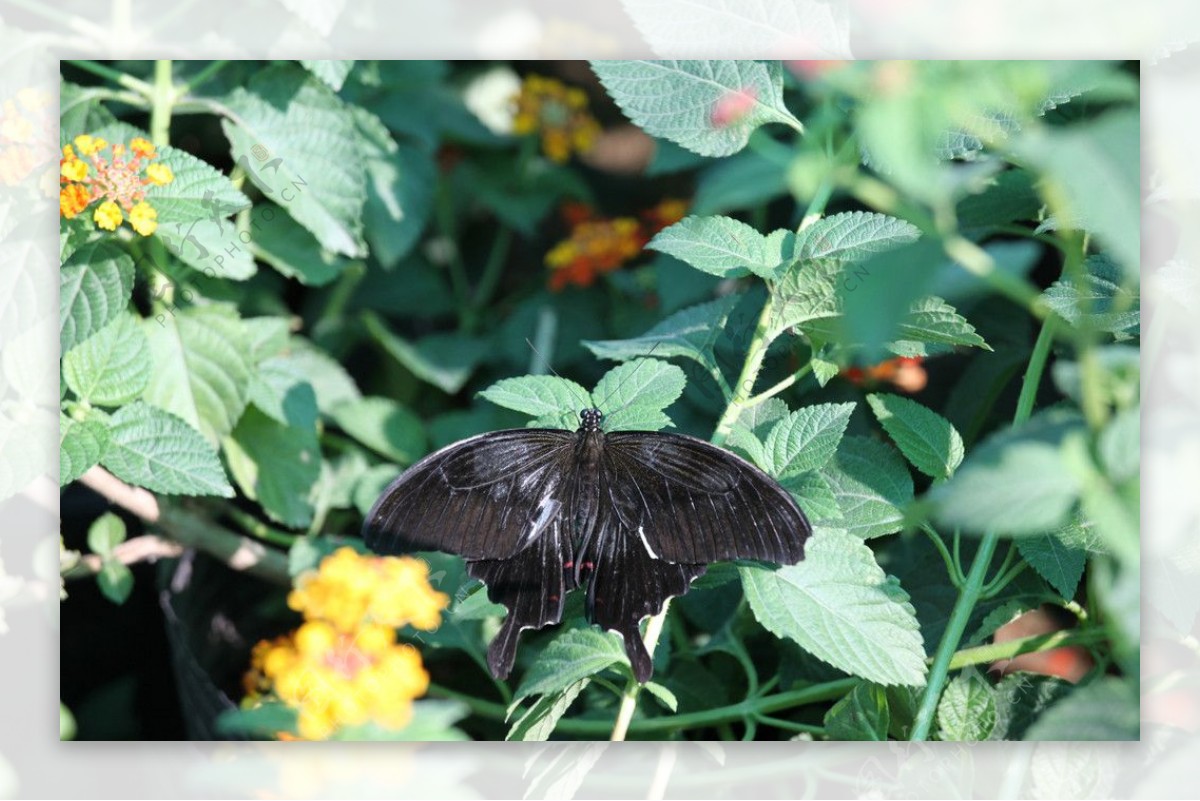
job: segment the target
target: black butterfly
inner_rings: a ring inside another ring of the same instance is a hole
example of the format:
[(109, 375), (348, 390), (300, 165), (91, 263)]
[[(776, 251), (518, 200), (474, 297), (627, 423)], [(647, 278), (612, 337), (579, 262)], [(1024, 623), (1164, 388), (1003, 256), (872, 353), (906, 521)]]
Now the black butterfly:
[(363, 537), (373, 551), (440, 550), (464, 556), (469, 574), (486, 583), (489, 598), (510, 611), (488, 651), (488, 666), (497, 678), (506, 678), (513, 666), (519, 632), (560, 622), (567, 592), (587, 581), (586, 616), (591, 622), (622, 634), (637, 681), (646, 682), (653, 666), (639, 633), (639, 621), (660, 611), (668, 598), (684, 594), (714, 560), (752, 559), (791, 564), (800, 561), (812, 527), (789, 493), (762, 471), (729, 452), (690, 436), (646, 431), (602, 432), (603, 413), (594, 408), (582, 410), (579, 430), (519, 429), (482, 434), (445, 447), (412, 466), (384, 491), (366, 518)]

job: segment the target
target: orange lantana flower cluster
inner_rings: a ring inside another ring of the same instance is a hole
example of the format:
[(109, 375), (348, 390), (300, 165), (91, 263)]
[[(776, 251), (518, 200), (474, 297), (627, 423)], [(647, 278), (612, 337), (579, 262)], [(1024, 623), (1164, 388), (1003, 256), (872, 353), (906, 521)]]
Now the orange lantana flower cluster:
[(573, 152), (582, 154), (591, 150), (602, 129), (589, 111), (587, 96), (581, 89), (567, 86), (555, 79), (537, 75), (527, 75), (522, 82), (520, 91), (515, 100), (516, 109), (513, 121), (513, 132), (519, 135), (536, 133), (540, 134), (542, 151), (552, 161), (565, 163)]
[(60, 163), (60, 214), (69, 219), (75, 217), (96, 201), (100, 201), (93, 212), (93, 220), (100, 229), (114, 231), (127, 218), (132, 229), (142, 236), (152, 235), (157, 227), (157, 211), (145, 199), (148, 185), (163, 186), (175, 180), (172, 170), (165, 164), (150, 162), (158, 156), (155, 146), (145, 138), (135, 136), (128, 145), (119, 143), (111, 145), (110, 158), (105, 158), (102, 152), (109, 148), (109, 142), (99, 137), (83, 134), (63, 148)]
[(310, 740), (333, 738), (342, 729), (372, 722), (392, 730), (404, 727), (412, 717), (412, 701), (425, 693), (430, 680), (414, 647), (397, 642), (396, 628), (407, 625), (423, 630), (437, 629), (449, 597), (431, 588), (427, 563), (411, 557), (380, 557), (360, 555), (348, 546), (323, 559), (318, 570), (301, 575), (288, 599), (289, 607), (304, 614), (305, 622), (291, 634), (259, 642), (252, 651), (250, 671), (245, 675), (246, 703), (252, 706), (272, 697), (296, 710), (299, 737)]
[(686, 202), (669, 198), (644, 211), (637, 217), (627, 216), (608, 218), (596, 216), (591, 208), (577, 203), (567, 204), (562, 211), (564, 219), (572, 226), (570, 236), (557, 244), (546, 254), (545, 263), (550, 268), (549, 289), (559, 292), (568, 285), (590, 286), (598, 275), (614, 271), (640, 254), (648, 241), (660, 230), (682, 219), (686, 211)]

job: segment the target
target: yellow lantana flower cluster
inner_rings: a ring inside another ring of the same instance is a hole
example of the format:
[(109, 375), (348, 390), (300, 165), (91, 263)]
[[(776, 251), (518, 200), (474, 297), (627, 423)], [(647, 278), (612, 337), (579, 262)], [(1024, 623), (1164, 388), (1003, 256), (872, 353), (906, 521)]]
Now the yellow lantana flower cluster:
[(523, 79), (520, 91), (515, 100), (516, 109), (513, 121), (513, 132), (519, 135), (536, 133), (540, 134), (542, 151), (551, 160), (561, 163), (566, 162), (573, 152), (582, 154), (591, 150), (601, 131), (599, 124), (588, 110), (587, 96), (581, 89), (567, 86), (558, 80), (538, 75), (528, 75)]
[(110, 145), (102, 138), (82, 133), (62, 149), (60, 164), (60, 214), (69, 219), (75, 217), (96, 201), (101, 201), (93, 212), (93, 220), (100, 229), (115, 231), (127, 217), (131, 228), (143, 237), (153, 234), (157, 227), (157, 211), (145, 199), (147, 186), (163, 186), (175, 180), (172, 170), (165, 164), (148, 162), (158, 157), (155, 146), (143, 137), (134, 137), (127, 145), (119, 143), (111, 145), (111, 159), (101, 155)]
[(288, 599), (289, 606), (305, 615), (306, 622), (292, 634), (258, 643), (252, 652), (251, 669), (246, 678), (247, 701), (254, 704), (270, 694), (297, 710), (299, 735), (306, 740), (328, 739), (341, 728), (373, 722), (388, 728), (402, 728), (411, 718), (413, 700), (427, 692), (429, 677), (415, 648), (396, 641), (396, 627), (408, 625), (427, 631), (437, 627), (450, 598), (430, 587), (427, 563), (411, 557), (377, 557), (360, 555), (348, 546), (323, 559), (318, 570), (302, 575)]

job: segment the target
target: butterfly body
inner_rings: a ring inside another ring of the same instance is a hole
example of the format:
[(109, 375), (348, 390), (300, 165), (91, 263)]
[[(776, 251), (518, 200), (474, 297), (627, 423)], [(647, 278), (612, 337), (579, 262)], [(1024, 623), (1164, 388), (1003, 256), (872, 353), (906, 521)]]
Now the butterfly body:
[(560, 622), (567, 592), (586, 585), (585, 614), (590, 621), (623, 635), (635, 676), (644, 683), (653, 670), (637, 626), (643, 617), (660, 612), (668, 598), (683, 594), (712, 561), (754, 559), (790, 564), (800, 560), (811, 527), (791, 496), (771, 478), (737, 456), (700, 440), (682, 435), (639, 431), (603, 432), (601, 411), (586, 409), (578, 430), (518, 429), (488, 433), (447, 446), (413, 465), (384, 491), (366, 518), (363, 538), (378, 553), (439, 549), (465, 557), (469, 574), (485, 583), (490, 598), (510, 611), (488, 653), (489, 669), (501, 679), (511, 671), (520, 631)]

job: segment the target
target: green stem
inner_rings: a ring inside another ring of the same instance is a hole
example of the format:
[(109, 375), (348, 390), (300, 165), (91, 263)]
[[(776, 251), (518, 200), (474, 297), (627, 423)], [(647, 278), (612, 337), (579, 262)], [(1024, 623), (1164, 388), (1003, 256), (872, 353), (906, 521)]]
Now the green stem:
[(952, 557), (941, 537), (928, 523), (923, 523), (920, 528), (928, 536), (943, 559), (952, 585), (957, 588), (961, 588), (965, 579), (961, 572), (961, 568)]
[(498, 284), (512, 244), (512, 229), (501, 225), (491, 247), (482, 275), (474, 293), (473, 302), (476, 322), (480, 313), (484, 310), (490, 302)]
[(1101, 627), (1085, 629), (1072, 629), (1037, 635), (964, 649), (955, 653), (949, 663), (951, 670), (957, 670), (965, 667), (1012, 659), (1023, 654), (1046, 651), (1069, 646), (1088, 646), (1104, 641), (1108, 636), (1107, 632)]
[[(636, 700), (642, 686), (635, 677), (631, 676), (622, 694), (617, 716), (610, 735), (610, 741), (622, 741), (626, 738), (636, 707)], [(659, 614), (652, 616), (647, 624), (644, 642), (647, 651), (652, 657), (663, 628), (670, 602), (669, 597), (664, 603), (663, 608)]]
[(90, 60), (70, 60), (70, 64), (98, 76), (138, 93), (148, 98), (152, 98), (155, 90), (150, 84), (124, 72)]
[(179, 89), (179, 96), (185, 95), (193, 91), (199, 86), (210, 79), (230, 63), (226, 60), (215, 60), (199, 71)]
[(768, 328), (773, 308), (772, 297), (768, 296), (758, 320), (741, 372), (734, 387), (733, 397), (718, 423), (711, 441), (715, 445), (723, 445), (742, 411), (746, 408), (754, 386), (770, 343)]
[[(962, 638), (974, 608), (983, 596), (985, 576), (1000, 540), (995, 533), (988, 532), (982, 538), (934, 658), (917, 713), (910, 739), (916, 741), (928, 740), (937, 705), (951, 669), (951, 661)], [(1049, 346), (1053, 338), (1053, 330), (1046, 334), (1046, 329), (1053, 326), (1053, 315), (1042, 324), (1044, 337), (1040, 334), (1023, 381), (1018, 408), (1014, 416), (1014, 427), (1029, 419), (1044, 369)]]
[(785, 390), (810, 373), (813, 370), (811, 361), (803, 367), (788, 377), (782, 380), (775, 385), (764, 391), (746, 400), (743, 405), (743, 409), (751, 408), (758, 405)]
[(263, 541), (289, 549), (299, 537), (276, 529), (262, 521), (231, 504), (225, 504), (223, 508), (225, 513), (245, 532)]
[(172, 76), (172, 60), (159, 60), (155, 62), (154, 73), (155, 79), (153, 90), (150, 124), (151, 139), (156, 146), (169, 145), (169, 132), (173, 105), (176, 99)]

